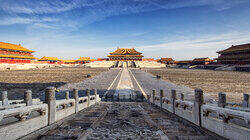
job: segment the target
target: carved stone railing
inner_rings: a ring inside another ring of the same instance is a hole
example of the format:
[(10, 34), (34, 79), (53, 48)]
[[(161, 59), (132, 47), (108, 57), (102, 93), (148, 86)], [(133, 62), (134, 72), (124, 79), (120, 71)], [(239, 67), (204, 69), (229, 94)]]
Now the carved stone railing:
[(28, 134), (39, 129), (48, 125), (48, 105), (46, 104), (41, 104), (39, 105), (35, 105), (22, 107), (4, 110), (0, 111), (0, 124), (1, 122), (0, 129), (0, 138), (3, 139), (9, 139), (7, 140), (15, 139)]
[[(26, 104), (24, 100), (8, 100), (8, 104), (6, 105), (2, 105), (2, 101), (0, 101), (0, 110), (2, 110), (14, 108), (22, 107), (26, 106)], [(39, 100), (41, 99), (32, 99), (33, 104), (41, 104), (43, 103)]]
[(163, 97), (162, 100), (162, 108), (168, 111), (173, 113), (173, 107), (172, 103), (170, 99), (166, 97)]
[(29, 90), (25, 92), (25, 96), (24, 100), (16, 100), (14, 101), (8, 100), (6, 91), (2, 92), (2, 96), (1, 100), (2, 106), (0, 106), (1, 110), (0, 111), (0, 139), (5, 139), (12, 140), (20, 138), (37, 130), (46, 126), (54, 123), (62, 119), (78, 112), (84, 109), (101, 101), (100, 97), (97, 93), (97, 90), (94, 91), (94, 95), (90, 95), (87, 88), (87, 97), (79, 97), (77, 88), (73, 90), (73, 99), (69, 99), (69, 91), (66, 92), (65, 99), (61, 100), (56, 100), (55, 95), (55, 87), (48, 87), (45, 91), (45, 103), (40, 102), (40, 100), (32, 99), (32, 92)]
[(156, 96), (154, 97), (155, 103), (158, 107), (159, 105), (160, 107), (160, 96)]
[(90, 100), (88, 101), (90, 101), (90, 105), (92, 105), (96, 103), (96, 99), (95, 95), (91, 95), (93, 96), (90, 96)]
[(87, 107), (88, 107), (88, 97), (80, 97), (79, 100), (79, 107), (78, 105), (79, 110), (81, 110)]
[(195, 123), (195, 121), (193, 116), (194, 112), (193, 114), (194, 108), (194, 103), (189, 101), (176, 100), (175, 103), (175, 107), (174, 105), (175, 110), (175, 114), (191, 122)]
[(201, 117), (201, 121), (202, 125), (201, 126), (211, 131), (216, 133), (229, 139), (238, 139), (242, 140), (244, 139), (246, 140), (250, 138), (250, 113), (246, 112), (240, 111), (224, 108), (208, 105), (202, 105), (201, 108), (201, 113), (202, 111)]
[(61, 120), (62, 119), (66, 117), (75, 113), (75, 99), (70, 99), (66, 100), (57, 100), (56, 103), (56, 108), (55, 121)]
[(164, 91), (160, 90), (160, 96), (155, 96), (155, 89), (152, 93), (152, 99), (150, 94), (150, 97), (148, 101), (153, 104), (182, 118), (194, 124), (204, 128), (219, 135), (228, 139), (237, 139), (248, 140), (250, 137), (250, 114), (248, 106), (249, 98), (245, 93), (244, 98), (242, 102), (242, 107), (238, 108), (233, 108), (226, 103), (226, 95), (223, 93), (219, 93), (218, 104), (205, 104), (203, 97), (203, 91), (200, 89), (195, 89), (195, 101), (184, 101), (184, 96), (185, 95), (181, 94), (181, 99), (176, 99), (176, 91), (174, 90), (171, 91), (171, 98), (165, 97), (164, 96), (163, 92)]

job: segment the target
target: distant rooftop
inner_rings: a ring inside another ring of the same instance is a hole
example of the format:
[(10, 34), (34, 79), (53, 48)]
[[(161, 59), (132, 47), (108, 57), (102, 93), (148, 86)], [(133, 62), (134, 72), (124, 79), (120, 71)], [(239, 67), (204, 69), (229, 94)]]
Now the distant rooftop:
[(235, 45), (233, 45), (230, 47), (224, 50), (216, 52), (218, 53), (222, 53), (233, 52), (241, 51), (250, 50), (250, 43), (246, 44), (238, 45), (233, 46)]
[(61, 60), (56, 57), (47, 57), (45, 56), (40, 59), (38, 60), (41, 61), (59, 61)]
[(25, 48), (19, 44), (19, 45), (9, 43), (1, 42), (0, 43), (0, 49), (14, 50), (17, 51), (32, 52), (36, 52)]
[(126, 54), (131, 55), (129, 54), (134, 55), (138, 55), (143, 54), (137, 51), (133, 48), (117, 48), (117, 50), (113, 52), (109, 53), (112, 55), (128, 55)]

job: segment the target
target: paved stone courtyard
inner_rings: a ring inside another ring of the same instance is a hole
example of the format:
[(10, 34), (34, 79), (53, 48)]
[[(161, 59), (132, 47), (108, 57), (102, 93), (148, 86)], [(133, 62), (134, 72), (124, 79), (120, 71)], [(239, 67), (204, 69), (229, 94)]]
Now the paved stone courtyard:
[(92, 131), (85, 137), (88, 139), (106, 139), (104, 140), (113, 139), (156, 139), (154, 140), (161, 139), (168, 139), (166, 138), (175, 139), (180, 139), (181, 137), (192, 138), (197, 138), (201, 139), (208, 138), (202, 132), (198, 131), (190, 126), (185, 126), (167, 115), (166, 113), (162, 113), (159, 109), (153, 107), (146, 103), (125, 103), (119, 102), (121, 103), (110, 103), (106, 104), (107, 106), (107, 114), (103, 118), (98, 121), (98, 125), (92, 128), (91, 127)]
[(123, 102), (108, 102), (106, 103), (101, 103), (98, 105), (89, 108), (80, 112), (71, 118), (61, 123), (56, 127), (38, 136), (37, 139), (77, 139), (100, 140), (98, 139), (107, 140), (115, 140), (119, 139), (124, 140), (131, 139), (135, 140), (146, 139), (177, 139), (209, 139), (207, 134), (191, 125), (184, 124), (177, 119), (155, 107), (154, 107), (147, 103)]
[(193, 89), (183, 86), (179, 86), (172, 83), (170, 83), (166, 81), (160, 80), (162, 79), (157, 79), (156, 76), (154, 76), (144, 71), (137, 69), (132, 69), (131, 71), (147, 95), (149, 95), (151, 94), (153, 89), (157, 90), (156, 91), (156, 93), (158, 96), (161, 89), (164, 90), (164, 96), (169, 97), (170, 97), (172, 88), (173, 89), (175, 89), (177, 93), (177, 98), (179, 98), (180, 93), (183, 93), (185, 97), (185, 100), (193, 100), (194, 98), (194, 93)]
[[(21, 99), (19, 98), (23, 99), (23, 94), (25, 90), (32, 90), (33, 94), (33, 98), (41, 98), (43, 95), (43, 91), (45, 88), (50, 86), (59, 87), (70, 83), (74, 85), (73, 83), (78, 83), (86, 80), (89, 81), (90, 78), (87, 77), (88, 73), (92, 77), (93, 77), (97, 76), (96, 80), (101, 79), (97, 77), (104, 72), (108, 72), (108, 68), (97, 68), (75, 67), (55, 67), (53, 68), (36, 69), (24, 70), (2, 71), (0, 71), (0, 90), (7, 90), (9, 99), (14, 100)], [(100, 78), (104, 81), (103, 84), (111, 84), (107, 81), (105, 81), (105, 78)], [(114, 74), (107, 74), (107, 76), (113, 75)], [(95, 83), (93, 80), (92, 82), (87, 82), (90, 83)], [(116, 73), (112, 71), (109, 71), (114, 73), (115, 76)], [(100, 87), (103, 88), (102, 84)], [(105, 75), (101, 76), (104, 77)]]
[(232, 102), (240, 102), (242, 101), (243, 93), (249, 93), (250, 91), (250, 72), (226, 71), (205, 70), (203, 69), (189, 69), (167, 68), (163, 68), (161, 69), (144, 69), (142, 70), (155, 76), (160, 75), (162, 79), (167, 81), (168, 82), (173, 83), (177, 85), (182, 85), (193, 89), (198, 88), (202, 88), (205, 93), (205, 95), (207, 95), (215, 99), (219, 98), (218, 97), (218, 93), (221, 92), (225, 92), (227, 95), (227, 101)]
[[(113, 102), (102, 102), (97, 105), (88, 108), (81, 111), (67, 119), (57, 124), (57, 126), (44, 132), (37, 136), (37, 139), (82, 139), (95, 140), (99, 139), (108, 140), (115, 140), (119, 139), (123, 140), (132, 139), (134, 140), (147, 139), (208, 139), (212, 137), (203, 131), (188, 123), (184, 123), (174, 116), (169, 113), (165, 112), (158, 108), (153, 106), (146, 102), (128, 102), (121, 99), (130, 97), (134, 94), (142, 94), (136, 81), (140, 84), (147, 94), (150, 94), (153, 87), (157, 89), (163, 88), (167, 93), (170, 88), (178, 88), (179, 92), (188, 91), (189, 94), (194, 93), (190, 89), (163, 82), (155, 81), (156, 79), (142, 71), (133, 69), (126, 69), (112, 69), (93, 78), (74, 84), (67, 84), (59, 88), (61, 90), (77, 88), (81, 89), (102, 87), (104, 89), (110, 89), (105, 91), (100, 91), (103, 96), (117, 94), (118, 100), (113, 99)], [(136, 79), (131, 78), (133, 74)], [(104, 82), (106, 84), (100, 84)], [(186, 97), (189, 97), (188, 93)], [(154, 82), (156, 82), (154, 86)]]

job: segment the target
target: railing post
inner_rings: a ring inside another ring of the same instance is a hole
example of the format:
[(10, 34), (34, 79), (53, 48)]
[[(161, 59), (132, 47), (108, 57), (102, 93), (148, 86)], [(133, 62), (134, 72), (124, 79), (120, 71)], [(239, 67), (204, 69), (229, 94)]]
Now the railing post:
[(31, 106), (32, 104), (32, 91), (30, 90), (26, 90), (24, 93), (24, 101), (26, 104), (26, 106)]
[(171, 92), (171, 101), (172, 111), (175, 115), (175, 106), (176, 94), (176, 90), (172, 89)]
[(97, 98), (98, 94), (96, 93), (98, 93), (97, 89), (94, 89), (95, 101), (96, 104), (97, 102)]
[(86, 89), (86, 94), (88, 98), (87, 99), (87, 105), (89, 108), (90, 104), (90, 90), (88, 89)]
[(147, 101), (150, 102), (151, 98), (152, 95), (150, 94), (151, 95), (147, 95)]
[(8, 102), (7, 91), (1, 91), (1, 96), (2, 106), (5, 106), (9, 104)]
[(162, 90), (160, 90), (160, 106), (161, 110), (162, 108), (163, 99), (162, 99), (164, 96), (164, 91)]
[(182, 92), (180, 95), (180, 100), (184, 101), (184, 94)]
[(74, 87), (73, 92), (73, 96), (75, 100), (75, 113), (79, 112), (78, 111), (79, 100), (78, 89), (75, 89)]
[(65, 99), (67, 100), (71, 99), (69, 97), (69, 91), (66, 91), (65, 94)]
[(243, 96), (242, 107), (249, 107), (249, 94), (244, 93)]
[(195, 124), (201, 126), (201, 116), (202, 114), (201, 109), (201, 105), (204, 104), (203, 93), (204, 92), (200, 89), (195, 89), (195, 99), (194, 103), (193, 114), (195, 116), (193, 116)]
[(226, 105), (226, 94), (221, 92), (218, 94), (218, 107), (220, 107), (224, 108)]
[(45, 91), (45, 101), (48, 105), (48, 123), (49, 125), (55, 122), (56, 109), (56, 105), (55, 92), (55, 88), (53, 87), (47, 87)]
[(152, 101), (154, 105), (155, 103), (155, 98), (156, 90), (154, 90), (156, 89), (152, 90)]

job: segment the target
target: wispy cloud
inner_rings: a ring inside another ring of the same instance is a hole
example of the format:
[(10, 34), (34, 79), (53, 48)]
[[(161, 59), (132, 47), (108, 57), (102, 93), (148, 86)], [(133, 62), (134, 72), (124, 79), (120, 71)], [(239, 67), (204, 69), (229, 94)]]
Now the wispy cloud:
[[(28, 24), (25, 29), (26, 37), (16, 35), (16, 38), (3, 35), (0, 39), (10, 42), (18, 44), (20, 40), (25, 43), (24, 45), (37, 51), (39, 56), (48, 55), (60, 57), (73, 57), (84, 56), (106, 57), (106, 54), (114, 49), (108, 46), (115, 46), (112, 44), (124, 46), (124, 44), (129, 44), (136, 45), (138, 42), (155, 43), (154, 45), (134, 46), (143, 52), (146, 57), (167, 57), (169, 56), (178, 59), (186, 59), (194, 57), (202, 57), (207, 56), (212, 57), (216, 57), (216, 51), (223, 49), (233, 44), (238, 44), (250, 42), (250, 34), (247, 32), (232, 32), (225, 34), (216, 34), (216, 32), (210, 36), (198, 36), (194, 40), (189, 33), (183, 33), (183, 29), (176, 29), (177, 34), (165, 35), (164, 34), (154, 37), (153, 36), (160, 33), (152, 29), (135, 29), (132, 31), (125, 31), (114, 34), (103, 33), (101, 37), (98, 38), (98, 29), (92, 35), (87, 31), (77, 37), (80, 27), (114, 16), (125, 15), (159, 10), (160, 9), (172, 9), (189, 7), (193, 8), (203, 6), (217, 10), (223, 10), (233, 8), (244, 3), (249, 2), (249, 0), (0, 0), (0, 26), (6, 27), (5, 26), (17, 24)], [(174, 41), (170, 41), (169, 36), (171, 36), (176, 39)], [(117, 40), (108, 44), (106, 40), (115, 40)], [(71, 31), (75, 31), (77, 35), (73, 36)], [(236, 25), (233, 30), (240, 30)], [(162, 26), (167, 26), (167, 24), (158, 24), (163, 28)], [(127, 42), (123, 44), (119, 44), (119, 41)], [(197, 31), (192, 29), (191, 27), (190, 32)], [(156, 44), (155, 42), (166, 42)], [(180, 40), (180, 35), (184, 36)], [(101, 55), (97, 56), (98, 52)], [(238, 21), (236, 18), (237, 24), (238, 26)], [(140, 37), (145, 36), (145, 38)]]
[[(196, 39), (189, 39), (177, 40), (173, 42), (170, 42), (159, 44), (144, 46), (138, 46), (137, 48), (140, 50), (144, 51), (147, 56), (156, 57), (157, 55), (163, 57), (167, 57), (169, 56), (174, 57), (177, 59), (191, 59), (194, 57), (212, 57), (212, 58), (217, 56), (216, 51), (218, 51), (226, 48), (232, 45), (235, 45), (245, 43), (249, 43), (250, 41), (250, 34), (247, 32), (235, 32), (237, 31), (233, 32), (222, 34), (208, 36), (204, 36)], [(165, 55), (162, 54), (162, 52), (165, 52)], [(199, 53), (196, 52), (199, 51)]]
[(58, 19), (53, 19), (48, 17), (42, 18), (33, 18), (17, 17), (8, 17), (10, 18), (5, 18), (1, 20), (0, 25), (5, 25), (20, 24), (28, 24), (39, 23), (43, 23), (56, 22), (57, 20)]
[(18, 1), (14, 0), (10, 0), (6, 1), (4, 0), (0, 0), (1, 4), (0, 9), (1, 9), (6, 12), (11, 13), (31, 14), (39, 14), (58, 13), (68, 11), (72, 10), (72, 9), (95, 5), (95, 4), (100, 3), (97, 1), (91, 1), (93, 2), (86, 0), (52, 0), (54, 1), (46, 0), (35, 0), (37, 1), (31, 0), (20, 0)]
[[(5, 12), (10, 17), (4, 18), (0, 17), (0, 20), (3, 22), (0, 25), (17, 24), (31, 24), (36, 23), (41, 21), (35, 18), (42, 16), (45, 17), (54, 17), (56, 16), (59, 20), (57, 22), (58, 25), (67, 25), (67, 22), (71, 22), (68, 20), (74, 20), (80, 24), (75, 26), (84, 25), (107, 18), (107, 17), (124, 14), (138, 13), (141, 12), (152, 11), (160, 9), (172, 9), (185, 7), (202, 6), (210, 6), (220, 10), (224, 9), (228, 9), (237, 5), (249, 1), (247, 0), (52, 0), (17, 0), (0, 0), (0, 11)], [(46, 21), (43, 21), (44, 25)]]
[(141, 11), (154, 10), (153, 5), (157, 6), (159, 8), (169, 9), (176, 8), (195, 6), (211, 5), (212, 6), (224, 6), (224, 9), (229, 8), (241, 3), (247, 2), (247, 0), (52, 0), (54, 1), (48, 0), (18, 0), (20, 1), (12, 0), (0, 0), (1, 3), (0, 8), (1, 9), (7, 12), (12, 13), (33, 14), (37, 14), (58, 13), (68, 11), (79, 8), (86, 8), (94, 7), (92, 8), (108, 7), (112, 8), (110, 7), (116, 8), (114, 7), (119, 7), (122, 12), (124, 10), (129, 11), (129, 9), (134, 10), (136, 9)]

